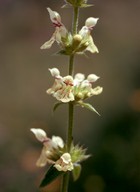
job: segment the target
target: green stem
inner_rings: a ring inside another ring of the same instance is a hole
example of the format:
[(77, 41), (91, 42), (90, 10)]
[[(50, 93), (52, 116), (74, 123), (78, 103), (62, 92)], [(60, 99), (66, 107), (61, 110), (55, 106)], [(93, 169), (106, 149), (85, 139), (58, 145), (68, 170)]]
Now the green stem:
[[(79, 7), (74, 7), (73, 12), (74, 12), (73, 15), (73, 22), (72, 33), (73, 35), (77, 34), (78, 23), (79, 13)], [(69, 75), (72, 75), (73, 77), (74, 69), (74, 54), (72, 54), (71, 56), (70, 54), (69, 65)]]
[[(70, 152), (71, 146), (73, 139), (73, 128), (74, 106), (72, 102), (69, 102), (68, 120), (68, 124), (67, 141), (67, 152)], [(74, 7), (73, 12), (74, 10), (73, 19), (72, 33), (73, 35), (77, 34), (78, 21), (79, 11), (79, 7)], [(63, 177), (62, 188), (61, 187), (61, 192), (68, 192), (69, 176), (69, 172), (66, 172)], [(71, 56), (70, 54), (69, 63), (69, 75), (73, 76), (74, 72), (74, 54), (72, 54)]]
[(74, 7), (73, 12), (74, 10), (74, 12), (73, 16), (74, 14), (73, 19), (73, 26), (72, 31), (73, 35), (77, 34), (78, 23), (79, 13), (79, 7)]
[(73, 119), (74, 115), (74, 107), (73, 103), (70, 102), (69, 105), (69, 123), (68, 128), (67, 143), (67, 151), (70, 152), (71, 146), (73, 139), (72, 133), (73, 131), (73, 121), (74, 117)]
[(68, 172), (64, 174), (63, 177), (62, 188), (62, 192), (67, 192), (68, 191), (69, 177), (69, 172)]
[(74, 55), (71, 55), (69, 59), (69, 75), (72, 75), (73, 77), (74, 69)]

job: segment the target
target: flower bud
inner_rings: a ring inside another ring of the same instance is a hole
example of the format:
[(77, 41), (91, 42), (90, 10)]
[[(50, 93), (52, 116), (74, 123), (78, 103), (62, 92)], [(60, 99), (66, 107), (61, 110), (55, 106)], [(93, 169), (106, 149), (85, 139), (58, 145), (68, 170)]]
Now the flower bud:
[(76, 36), (75, 34), (73, 38), (74, 42), (81, 42), (82, 38), (82, 36), (78, 34), (76, 34)]
[(90, 27), (94, 27), (96, 25), (99, 18), (97, 18), (89, 17), (85, 22), (85, 26)]
[(75, 36), (74, 34), (72, 45), (73, 50), (75, 50), (80, 44), (82, 40), (82, 36), (78, 34), (76, 34)]
[(81, 92), (79, 92), (76, 96), (79, 101), (80, 98), (80, 100), (84, 99), (84, 94)]

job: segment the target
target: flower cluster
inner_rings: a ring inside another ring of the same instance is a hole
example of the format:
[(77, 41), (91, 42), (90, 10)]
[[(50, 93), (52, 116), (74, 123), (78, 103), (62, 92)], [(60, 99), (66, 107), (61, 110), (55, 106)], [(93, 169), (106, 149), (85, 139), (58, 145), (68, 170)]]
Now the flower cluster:
[(48, 163), (53, 163), (51, 164), (55, 163), (55, 162), (61, 154), (60, 152), (59, 154), (60, 148), (61, 150), (64, 146), (64, 143), (62, 139), (58, 136), (52, 136), (52, 139), (48, 138), (47, 135), (44, 130), (35, 128), (32, 128), (31, 130), (39, 141), (43, 143), (43, 148), (40, 156), (36, 164), (37, 166), (42, 167), (46, 165)]
[(73, 79), (73, 77), (69, 75), (64, 77), (61, 76), (59, 70), (56, 68), (51, 68), (53, 69), (49, 69), (51, 73), (51, 74), (55, 79), (53, 86), (49, 89), (47, 91), (48, 94), (50, 94), (58, 100), (64, 103), (71, 102), (69, 101), (74, 101), (76, 102), (91, 97), (91, 96), (100, 94), (102, 92), (103, 88), (98, 86), (94, 88), (92, 88), (92, 84), (96, 81), (97, 81), (99, 77), (94, 74), (90, 74), (85, 80), (85, 75), (80, 73), (77, 73)]
[(47, 8), (48, 12), (49, 12), (50, 18), (55, 28), (55, 31), (52, 36), (50, 40), (44, 43), (41, 47), (41, 49), (49, 49), (55, 41), (58, 43), (62, 50), (61, 53), (69, 55), (71, 54), (78, 53), (82, 53), (85, 51), (89, 51), (92, 53), (98, 52), (98, 49), (94, 43), (91, 34), (91, 32), (96, 24), (98, 20), (98, 18), (94, 18), (92, 17), (88, 18), (85, 22), (85, 24), (78, 33), (73, 36), (72, 36), (70, 32), (68, 32), (66, 28), (62, 22), (61, 23), (61, 18), (59, 14), (55, 11), (53, 11), (49, 8)]
[(37, 139), (38, 140), (43, 144), (43, 148), (40, 156), (38, 160), (37, 161), (36, 165), (40, 167), (43, 167), (48, 164), (52, 164), (58, 171), (62, 171), (64, 172), (68, 171), (72, 171), (77, 164), (82, 161), (88, 158), (89, 156), (84, 154), (87, 151), (77, 146), (73, 147), (75, 146), (72, 147), (70, 153), (66, 152), (64, 143), (62, 139), (63, 138), (61, 138), (57, 136), (52, 136), (52, 139), (47, 137), (47, 135), (45, 131), (39, 128), (32, 128), (31, 130), (34, 134)]

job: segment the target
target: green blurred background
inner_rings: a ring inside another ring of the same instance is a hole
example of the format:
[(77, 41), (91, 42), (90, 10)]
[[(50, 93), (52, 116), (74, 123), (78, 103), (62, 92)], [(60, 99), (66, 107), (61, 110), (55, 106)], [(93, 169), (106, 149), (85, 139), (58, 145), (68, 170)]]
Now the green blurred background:
[[(76, 182), (70, 184), (70, 191), (75, 192), (140, 192), (140, 20), (140, 1), (136, 0), (135, 1), (109, 0), (104, 1), (100, 0), (88, 1), (96, 5), (90, 8), (81, 10), (80, 15), (79, 30), (88, 16), (99, 17), (99, 22), (92, 33), (95, 43), (99, 49), (100, 53), (94, 55), (88, 54), (89, 58), (77, 56), (75, 62), (75, 71), (87, 74), (94, 73), (101, 77), (96, 84), (104, 87), (103, 93), (95, 98), (90, 99), (90, 103), (99, 111), (101, 117), (85, 109), (77, 107), (75, 111), (75, 122), (74, 133), (75, 143), (79, 143), (88, 148), (88, 153), (93, 154), (91, 158), (83, 163), (82, 173), (80, 179)], [(71, 9), (63, 9), (59, 8), (65, 3), (62, 1), (50, 0), (1, 0), (0, 3), (0, 155), (0, 191), (5, 192), (33, 192), (38, 191), (38, 185), (45, 172), (45, 168), (37, 168), (35, 164), (41, 150), (41, 145), (30, 131), (30, 127), (39, 127), (45, 129), (49, 136), (58, 135), (65, 139), (65, 133), (67, 125), (67, 106), (61, 107), (52, 115), (52, 107), (56, 100), (50, 96), (46, 94), (46, 90), (52, 85), (53, 81), (48, 69), (55, 66), (60, 69), (62, 75), (67, 75), (68, 59), (65, 55), (61, 57), (52, 54), (58, 51), (58, 47), (56, 44), (49, 50), (42, 51), (39, 48), (44, 42), (50, 38), (54, 30), (45, 7), (50, 7), (61, 14), (63, 22), (70, 31), (71, 27)], [(58, 187), (60, 184), (58, 179), (46, 189), (41, 191), (54, 192), (59, 192)]]

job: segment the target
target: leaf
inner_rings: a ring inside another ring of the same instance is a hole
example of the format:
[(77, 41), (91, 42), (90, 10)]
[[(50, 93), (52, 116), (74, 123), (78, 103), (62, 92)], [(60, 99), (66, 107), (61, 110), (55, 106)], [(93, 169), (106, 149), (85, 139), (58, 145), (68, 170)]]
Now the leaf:
[(55, 112), (55, 110), (61, 105), (66, 103), (59, 102), (57, 103), (55, 103), (53, 107), (53, 112)]
[(96, 113), (100, 116), (100, 115), (92, 105), (88, 103), (85, 103), (81, 101), (78, 102), (79, 105), (88, 109)]
[(67, 3), (65, 4), (60, 8), (71, 8), (71, 5)]
[(61, 171), (59, 171), (52, 165), (48, 170), (40, 185), (39, 187), (45, 187), (46, 186), (58, 177), (63, 174), (65, 173)]
[(85, 8), (90, 7), (95, 5), (92, 4), (83, 4), (82, 3), (81, 8)]
[(81, 170), (82, 168), (80, 164), (76, 164), (75, 163), (74, 168), (72, 172), (73, 178), (75, 182), (80, 176), (81, 172)]
[(67, 55), (67, 54), (65, 50), (61, 50), (55, 53), (57, 55)]

